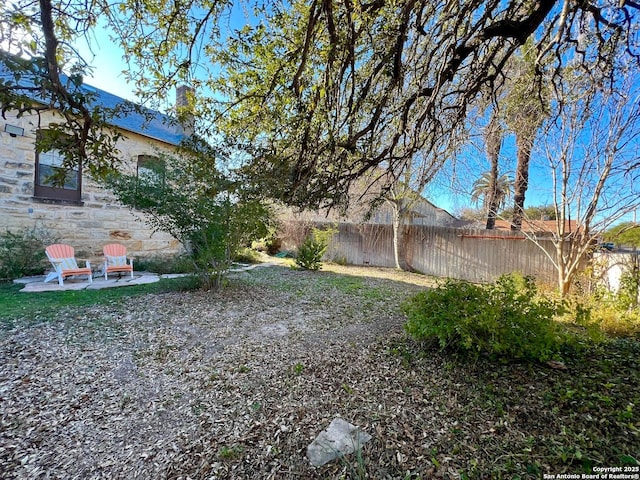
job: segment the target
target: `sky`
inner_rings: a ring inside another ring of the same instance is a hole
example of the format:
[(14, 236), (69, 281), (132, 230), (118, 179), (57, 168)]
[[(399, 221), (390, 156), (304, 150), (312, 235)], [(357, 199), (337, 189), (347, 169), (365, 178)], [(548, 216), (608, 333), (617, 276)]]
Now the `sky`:
[(98, 28), (94, 36), (94, 43), (91, 51), (85, 42), (77, 45), (81, 57), (90, 64), (93, 70), (91, 74), (85, 75), (84, 81), (93, 86), (131, 101), (136, 101), (136, 97), (133, 92), (133, 87), (127, 82), (123, 73), (126, 67), (123, 57), (123, 53), (114, 42), (109, 39), (106, 29)]

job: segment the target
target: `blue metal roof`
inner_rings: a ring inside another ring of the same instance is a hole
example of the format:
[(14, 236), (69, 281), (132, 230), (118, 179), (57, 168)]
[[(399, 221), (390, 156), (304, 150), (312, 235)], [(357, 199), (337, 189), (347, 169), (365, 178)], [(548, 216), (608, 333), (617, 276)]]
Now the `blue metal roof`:
[[(108, 109), (122, 108), (123, 113), (108, 118), (107, 123), (118, 128), (141, 135), (173, 145), (179, 145), (187, 136), (176, 120), (165, 114), (138, 106), (137, 111), (133, 108), (125, 108), (134, 104), (118, 96), (84, 83), (79, 87), (83, 93), (90, 94), (92, 98), (88, 104), (89, 108), (100, 107)], [(0, 59), (0, 80), (9, 81), (15, 81), (14, 75)], [(25, 73), (20, 80), (20, 84), (28, 86), (34, 85)], [(29, 96), (36, 102), (46, 103), (35, 93)], [(66, 75), (60, 75), (64, 83), (69, 79)]]
[[(108, 120), (108, 123), (121, 129), (156, 139), (173, 145), (177, 145), (186, 138), (183, 128), (178, 124), (177, 120), (159, 112), (148, 109), (144, 107), (139, 107), (143, 112), (138, 112), (127, 108), (126, 114), (115, 116)], [(113, 94), (87, 84), (82, 84), (82, 89), (95, 95), (95, 99), (90, 104), (92, 108), (96, 105), (109, 109), (113, 109), (126, 103), (131, 103), (126, 100)]]

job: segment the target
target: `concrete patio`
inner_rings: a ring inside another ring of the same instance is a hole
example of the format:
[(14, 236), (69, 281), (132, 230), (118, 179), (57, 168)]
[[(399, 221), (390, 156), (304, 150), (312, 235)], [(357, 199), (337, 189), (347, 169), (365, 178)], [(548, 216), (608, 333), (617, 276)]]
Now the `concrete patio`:
[[(120, 275), (114, 274), (106, 281), (102, 273), (96, 272), (93, 276), (92, 283), (89, 283), (86, 276), (82, 275), (77, 278), (73, 277), (66, 278), (62, 286), (58, 284), (57, 280), (52, 280), (45, 283), (45, 275), (20, 278), (12, 282), (25, 285), (19, 292), (38, 292), (55, 291), (78, 290), (98, 290), (102, 289), (153, 283), (158, 281), (162, 278), (176, 278), (183, 277), (190, 274), (157, 274), (149, 272), (134, 272), (132, 279), (128, 272)], [(236, 264), (228, 271), (231, 273), (245, 271), (260, 267), (264, 267), (277, 265), (280, 263), (274, 263), (273, 262), (249, 265), (245, 264)]]
[(159, 281), (160, 278), (174, 278), (184, 275), (162, 275), (146, 272), (134, 272), (133, 279), (128, 273), (121, 276), (114, 275), (107, 280), (105, 280), (103, 275), (95, 275), (91, 284), (85, 276), (71, 277), (66, 278), (62, 286), (58, 284), (57, 280), (53, 280), (45, 283), (45, 275), (41, 276), (27, 277), (15, 280), (14, 283), (24, 284), (24, 286), (20, 291), (25, 292), (65, 291), (68, 290), (95, 290), (152, 283)]

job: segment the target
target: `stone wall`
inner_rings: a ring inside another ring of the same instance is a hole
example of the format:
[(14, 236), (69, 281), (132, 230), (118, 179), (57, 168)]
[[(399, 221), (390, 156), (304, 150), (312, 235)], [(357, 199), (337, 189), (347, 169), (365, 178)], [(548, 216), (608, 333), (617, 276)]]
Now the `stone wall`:
[[(0, 120), (0, 231), (10, 230), (14, 232), (23, 228), (35, 228), (45, 231), (62, 242), (75, 246), (78, 256), (84, 258), (101, 257), (103, 244), (116, 242), (126, 245), (130, 256), (148, 256), (172, 254), (182, 251), (179, 242), (168, 234), (152, 232), (142, 220), (141, 213), (131, 211), (117, 202), (113, 194), (101, 188), (87, 173), (83, 173), (82, 204), (73, 204), (56, 201), (47, 202), (34, 198), (35, 150), (35, 137), (38, 124), (45, 126), (55, 117), (51, 114), (43, 114), (40, 119), (35, 115), (26, 115), (20, 118), (8, 113), (6, 120)], [(124, 171), (135, 172), (138, 154), (152, 155), (159, 150), (170, 151), (173, 146), (130, 132), (123, 132), (126, 138), (118, 143)], [(24, 136), (12, 136), (4, 131), (5, 123), (24, 128)]]

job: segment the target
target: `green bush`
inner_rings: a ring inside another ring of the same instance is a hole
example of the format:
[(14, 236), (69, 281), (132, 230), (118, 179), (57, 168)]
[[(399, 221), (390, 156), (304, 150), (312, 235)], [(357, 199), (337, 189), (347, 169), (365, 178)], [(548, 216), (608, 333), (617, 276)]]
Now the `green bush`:
[(0, 280), (12, 280), (24, 276), (43, 274), (48, 264), (45, 253), (45, 246), (57, 242), (47, 232), (33, 228), (31, 229), (23, 229), (16, 232), (6, 231), (0, 235)]
[(568, 300), (582, 309), (585, 313), (586, 325), (592, 335), (600, 335), (601, 339), (620, 337), (640, 338), (640, 307), (639, 303), (640, 281), (640, 262), (638, 257), (634, 255), (627, 257), (620, 280), (619, 288), (614, 292), (602, 285), (597, 285), (591, 293), (583, 293), (569, 298)]
[(303, 242), (298, 249), (296, 259), (296, 263), (300, 268), (310, 270), (319, 270), (321, 266), (321, 261), (327, 249), (332, 236), (338, 231), (333, 228), (329, 228), (323, 229), (313, 228), (311, 234)]
[(167, 232), (179, 241), (189, 254), (195, 273), (199, 276), (204, 289), (220, 288), (237, 251), (253, 241), (267, 236), (272, 221), (270, 208), (255, 196), (255, 192), (248, 186), (240, 169), (228, 169), (227, 162), (235, 147), (225, 143), (212, 146), (195, 137), (189, 145), (185, 145), (173, 155), (158, 154), (160, 168), (155, 175), (140, 176), (115, 173), (105, 179), (106, 185), (116, 196), (121, 203), (145, 213), (144, 220), (153, 230)]
[(631, 311), (638, 308), (638, 299), (640, 288), (640, 265), (638, 265), (638, 256), (631, 256), (632, 261), (630, 265), (628, 265), (628, 269), (623, 272), (620, 279), (620, 286), (616, 296), (617, 302), (621, 310)]
[(539, 296), (533, 279), (518, 274), (502, 275), (493, 285), (477, 285), (464, 281), (450, 280), (437, 288), (423, 292), (413, 297), (402, 306), (408, 318), (405, 328), (416, 340), (437, 341), (440, 347), (458, 350), (476, 355), (482, 352), (517, 359), (547, 360), (559, 351), (565, 342), (564, 331), (553, 318), (565, 310), (561, 302)]
[(251, 248), (242, 248), (237, 251), (234, 256), (234, 262), (252, 264), (256, 264), (261, 262), (261, 258), (259, 252)]
[(276, 255), (280, 250), (282, 246), (282, 240), (278, 237), (277, 232), (277, 226), (273, 225), (269, 225), (266, 235), (262, 238), (253, 242), (250, 247), (252, 249), (261, 252), (265, 252), (269, 255)]
[(160, 274), (175, 274), (192, 273), (196, 272), (191, 259), (187, 254), (170, 256), (166, 255), (162, 256), (147, 257), (135, 258), (134, 265), (136, 271), (145, 271)]
[(600, 293), (588, 296), (583, 296), (578, 299), (570, 299), (575, 303), (579, 303), (581, 309), (585, 312), (586, 322), (581, 322), (580, 326), (588, 328), (590, 336), (594, 337), (599, 335), (601, 340), (621, 337), (640, 338), (640, 308), (629, 306), (625, 291), (614, 294), (608, 293), (604, 294)]

